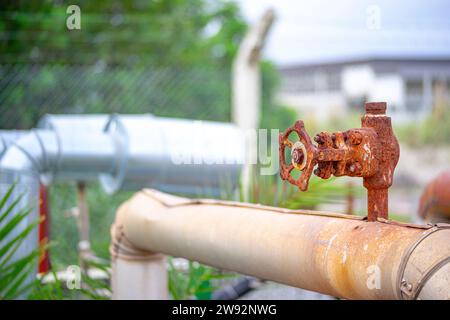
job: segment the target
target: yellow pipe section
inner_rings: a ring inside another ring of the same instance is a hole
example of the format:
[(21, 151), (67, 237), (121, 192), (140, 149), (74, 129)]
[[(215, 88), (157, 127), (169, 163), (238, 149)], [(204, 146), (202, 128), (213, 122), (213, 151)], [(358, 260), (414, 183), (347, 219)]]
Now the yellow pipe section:
[(361, 217), (305, 210), (290, 210), (256, 205), (210, 200), (193, 200), (176, 197), (153, 190), (144, 190), (136, 194), (119, 208), (112, 230), (113, 244), (110, 249), (114, 257), (138, 260), (153, 252), (182, 257), (213, 266), (297, 287), (347, 299), (450, 299), (450, 225), (428, 226), (409, 225), (380, 219), (376, 222), (368, 222)]

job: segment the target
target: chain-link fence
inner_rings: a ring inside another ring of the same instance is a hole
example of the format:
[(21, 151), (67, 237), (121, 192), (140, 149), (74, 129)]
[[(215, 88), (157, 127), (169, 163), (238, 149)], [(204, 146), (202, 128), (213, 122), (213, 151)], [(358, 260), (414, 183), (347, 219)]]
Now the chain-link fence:
[[(144, 67), (126, 68), (122, 66), (111, 67), (100, 63), (92, 65), (46, 64), (17, 64), (0, 64), (0, 129), (30, 129), (35, 127), (40, 118), (48, 113), (56, 114), (121, 113), (150, 113), (160, 116), (205, 120), (230, 121), (230, 69), (208, 65), (192, 68), (178, 68)], [(72, 207), (76, 206), (76, 190), (73, 184), (58, 183), (53, 185), (50, 191), (51, 232), (50, 239), (58, 243), (51, 250), (51, 261), (58, 268), (77, 263), (77, 229), (73, 219), (65, 214)], [(103, 231), (92, 234), (92, 247), (98, 256), (108, 258), (109, 234), (106, 227), (112, 223), (117, 205), (130, 196), (130, 192), (120, 192), (112, 198), (101, 190), (97, 184), (91, 184), (88, 189), (92, 229)]]
[(0, 64), (0, 129), (31, 129), (45, 113), (63, 114), (106, 113), (150, 113), (161, 116), (206, 120), (230, 121), (230, 71), (220, 67), (206, 66), (187, 69), (148, 67), (127, 68), (106, 66), (100, 62), (92, 66), (78, 65), (38, 64)]

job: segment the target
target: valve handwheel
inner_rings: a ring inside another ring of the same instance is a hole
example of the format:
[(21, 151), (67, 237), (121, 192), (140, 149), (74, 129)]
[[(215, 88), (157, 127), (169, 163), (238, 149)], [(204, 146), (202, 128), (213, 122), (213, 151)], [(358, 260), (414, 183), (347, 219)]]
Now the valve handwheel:
[[(280, 166), (280, 175), (283, 180), (287, 180), (291, 183), (299, 187), (303, 191), (307, 191), (309, 180), (313, 171), (314, 166), (317, 164), (316, 157), (316, 149), (305, 129), (303, 121), (299, 120), (291, 127), (279, 135), (279, 142)], [(291, 149), (291, 164), (286, 164), (285, 154), (286, 146)], [(294, 169), (296, 169), (302, 172), (298, 179), (294, 179), (291, 174)], [(298, 141), (294, 142), (288, 139), (292, 132), (296, 133), (299, 139)]]
[[(391, 118), (386, 115), (386, 102), (369, 102), (365, 104), (366, 113), (361, 119), (361, 128), (357, 128), (331, 133), (324, 131), (318, 134), (313, 138), (317, 145), (313, 144), (305, 129), (303, 121), (299, 120), (291, 127), (279, 135), (279, 148), (280, 174), (281, 178), (298, 187), (301, 191), (306, 191), (314, 166), (319, 165), (314, 174), (323, 179), (328, 179), (333, 175), (337, 177), (345, 176), (363, 178), (363, 185), (368, 191), (367, 204), (368, 210), (368, 221), (376, 221), (380, 218), (388, 219), (388, 189), (393, 183), (393, 174), (399, 158), (399, 145), (392, 129)], [(286, 147), (291, 149), (291, 163), (286, 163)], [(294, 132), (298, 135), (298, 141), (292, 142), (288, 137)], [(292, 174), (294, 169), (300, 171), (300, 175), (296, 180)]]

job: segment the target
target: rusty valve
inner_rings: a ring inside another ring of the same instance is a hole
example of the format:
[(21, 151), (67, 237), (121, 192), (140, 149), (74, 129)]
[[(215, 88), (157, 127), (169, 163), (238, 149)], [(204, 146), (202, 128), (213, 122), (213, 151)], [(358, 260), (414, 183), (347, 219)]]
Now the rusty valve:
[[(279, 136), (280, 175), (283, 180), (287, 180), (298, 187), (303, 191), (307, 190), (310, 177), (312, 173), (324, 179), (328, 179), (333, 175), (337, 177), (341, 176), (362, 177), (364, 181), (364, 185), (368, 192), (368, 221), (376, 221), (378, 217), (388, 219), (388, 189), (392, 184), (394, 170), (399, 158), (399, 146), (396, 138), (393, 133), (390, 117), (386, 116), (386, 103), (382, 102), (365, 103), (366, 114), (362, 118), (362, 128), (351, 129), (346, 131), (332, 133), (322, 132), (313, 137), (317, 145), (313, 144), (305, 129), (303, 121), (299, 120)], [(302, 172), (298, 179), (294, 179), (291, 172), (296, 169)], [(290, 148), (291, 162), (286, 163), (286, 147)], [(297, 135), (298, 141), (294, 142), (289, 139), (293, 132)]]

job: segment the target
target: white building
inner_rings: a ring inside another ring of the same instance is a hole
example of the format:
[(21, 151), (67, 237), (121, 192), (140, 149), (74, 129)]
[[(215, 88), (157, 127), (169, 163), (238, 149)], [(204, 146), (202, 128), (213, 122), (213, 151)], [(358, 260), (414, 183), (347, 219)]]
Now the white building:
[(423, 118), (431, 112), (434, 105), (449, 101), (450, 81), (450, 57), (443, 59), (416, 58), (370, 59), (352, 60), (328, 63), (308, 64), (292, 66), (280, 68), (282, 76), (282, 85), (278, 96), (279, 102), (295, 108), (304, 114), (313, 113), (316, 117), (325, 118), (341, 114), (353, 108), (361, 108), (365, 101), (387, 101), (390, 115), (397, 121), (411, 121)]

